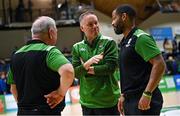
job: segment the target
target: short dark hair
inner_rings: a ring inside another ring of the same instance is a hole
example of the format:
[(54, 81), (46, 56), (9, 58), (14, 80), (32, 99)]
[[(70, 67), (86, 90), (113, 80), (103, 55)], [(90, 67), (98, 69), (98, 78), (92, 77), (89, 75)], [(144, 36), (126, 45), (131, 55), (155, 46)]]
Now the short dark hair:
[(79, 16), (79, 23), (81, 23), (81, 22), (85, 15), (86, 16), (90, 14), (97, 15), (93, 12), (95, 11), (89, 10), (83, 13)]
[(131, 19), (135, 19), (136, 15), (136, 11), (134, 7), (128, 4), (124, 4), (119, 6), (115, 9), (116, 14), (120, 14), (119, 15), (123, 13), (127, 13), (130, 18)]

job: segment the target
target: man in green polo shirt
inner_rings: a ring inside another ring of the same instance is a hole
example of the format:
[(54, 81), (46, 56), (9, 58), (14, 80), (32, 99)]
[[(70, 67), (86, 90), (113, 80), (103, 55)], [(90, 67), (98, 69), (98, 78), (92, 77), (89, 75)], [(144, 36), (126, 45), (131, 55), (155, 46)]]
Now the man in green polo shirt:
[(160, 115), (161, 107), (162, 109), (163, 99), (160, 91), (158, 88), (158, 84), (164, 72), (165, 68), (165, 64), (162, 55), (153, 38), (142, 30), (136, 28), (135, 23), (136, 13), (133, 7), (129, 5), (121, 5), (114, 10), (112, 14), (112, 23), (114, 30), (116, 34), (123, 34), (124, 36), (120, 43), (120, 69), (121, 79), (120, 77), (121, 87), (121, 95), (118, 106), (119, 106), (119, 110), (122, 114), (129, 115)]
[(65, 105), (64, 97), (68, 89), (71, 85), (73, 81), (74, 76), (74, 72), (73, 67), (60, 51), (54, 46), (57, 40), (57, 30), (55, 22), (52, 18), (46, 16), (42, 16), (37, 19), (33, 24), (31, 29), (32, 35), (32, 40), (28, 41), (26, 45), (20, 48), (12, 57), (10, 66), (10, 70), (8, 74), (8, 83), (11, 84), (11, 91), (14, 97), (17, 102), (18, 108), (18, 115), (54, 115), (54, 114), (59, 116)]
[(79, 19), (80, 23), (80, 28), (84, 34), (84, 40), (73, 45), (72, 54), (73, 55), (72, 59), (72, 63), (75, 69), (75, 77), (79, 79), (80, 81), (80, 102), (82, 107), (83, 115), (119, 115), (119, 114), (117, 107), (118, 99), (120, 92), (119, 94), (119, 89), (118, 82), (115, 77), (114, 73), (117, 68), (118, 55), (118, 51), (117, 46), (114, 40), (109, 37), (104, 36), (99, 33), (99, 23), (97, 17), (93, 12), (88, 11), (80, 15)]

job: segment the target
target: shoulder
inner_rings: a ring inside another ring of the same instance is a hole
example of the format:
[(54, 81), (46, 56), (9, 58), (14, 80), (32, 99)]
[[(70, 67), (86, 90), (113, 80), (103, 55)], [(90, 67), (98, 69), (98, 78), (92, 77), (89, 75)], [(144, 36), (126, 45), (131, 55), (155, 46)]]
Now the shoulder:
[(101, 42), (106, 43), (110, 43), (108, 44), (113, 43), (111, 44), (116, 43), (115, 40), (111, 37), (102, 35), (100, 39)]
[(133, 35), (137, 37), (137, 39), (138, 40), (135, 42), (140, 44), (152, 42), (155, 43), (155, 41), (153, 37), (151, 35), (140, 29), (137, 29)]
[(102, 35), (100, 39), (103, 40), (110, 41), (114, 41), (112, 37)]
[(55, 47), (57, 46), (53, 46), (49, 45), (47, 46), (46, 46), (45, 50), (47, 51), (51, 51), (53, 49), (59, 50)]
[(44, 51), (46, 51), (47, 52), (49, 57), (51, 57), (52, 54), (52, 56), (55, 55), (61, 55), (63, 53), (55, 46), (53, 46), (47, 45), (45, 49), (44, 47)]
[(84, 44), (84, 40), (81, 40), (83, 41), (78, 42), (73, 45), (73, 47), (76, 47)]
[(140, 29), (138, 29), (134, 32), (133, 36), (134, 35), (139, 38), (139, 37), (144, 36), (150, 36), (150, 34), (149, 34), (144, 31)]
[(55, 46), (48, 45), (43, 49), (49, 53), (53, 53), (54, 52), (59, 53), (61, 51)]

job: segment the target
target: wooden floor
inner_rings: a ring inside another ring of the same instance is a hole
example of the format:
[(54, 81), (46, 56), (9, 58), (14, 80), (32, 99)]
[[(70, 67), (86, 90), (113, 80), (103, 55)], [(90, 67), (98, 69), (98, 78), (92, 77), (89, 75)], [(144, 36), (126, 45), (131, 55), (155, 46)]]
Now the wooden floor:
[[(164, 102), (163, 106), (164, 108), (167, 107), (180, 106), (180, 91), (178, 92), (173, 92), (163, 93)], [(71, 116), (69, 115), (73, 116), (71, 115), (75, 116), (79, 116), (82, 115), (81, 108), (80, 104), (75, 104), (67, 106), (66, 107), (62, 113), (63, 116)]]
[[(175, 92), (163, 93), (164, 102), (163, 107), (163, 108), (168, 107), (176, 106), (180, 106), (180, 90), (179, 92)], [(66, 106), (62, 113), (62, 116), (80, 116), (82, 115), (81, 108), (80, 104), (78, 103), (70, 105), (68, 105)], [(16, 112), (14, 111), (15, 112), (6, 113), (8, 114), (4, 114), (1, 116), (16, 116)]]
[(169, 107), (176, 106), (180, 106), (180, 91), (176, 91), (178, 92), (173, 92), (163, 93), (164, 102), (163, 107)]

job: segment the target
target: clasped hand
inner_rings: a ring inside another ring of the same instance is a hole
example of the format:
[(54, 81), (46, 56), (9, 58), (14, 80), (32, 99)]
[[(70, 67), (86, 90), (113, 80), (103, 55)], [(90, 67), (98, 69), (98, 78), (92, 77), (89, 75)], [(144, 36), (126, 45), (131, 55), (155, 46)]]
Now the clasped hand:
[(151, 99), (147, 98), (147, 97), (142, 95), (142, 97), (141, 97), (139, 102), (138, 105), (138, 109), (142, 110), (146, 110), (150, 109), (150, 105)]
[(53, 91), (50, 93), (46, 95), (43, 96), (47, 99), (46, 100), (47, 104), (49, 105), (51, 109), (52, 109), (58, 105), (64, 98), (64, 94), (63, 96), (58, 90), (54, 90), (56, 91)]
[(83, 64), (84, 67), (87, 71), (91, 66), (93, 64), (98, 64), (101, 59), (102, 61), (103, 57), (103, 53), (96, 55), (91, 58)]

